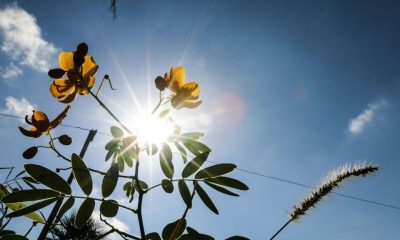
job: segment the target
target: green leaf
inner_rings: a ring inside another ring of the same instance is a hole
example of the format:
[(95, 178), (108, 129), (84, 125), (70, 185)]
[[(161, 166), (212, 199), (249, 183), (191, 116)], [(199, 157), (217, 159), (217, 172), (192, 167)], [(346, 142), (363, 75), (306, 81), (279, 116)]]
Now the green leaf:
[(103, 200), (100, 206), (100, 210), (101, 214), (105, 216), (106, 217), (114, 217), (117, 215), (119, 207), (117, 202), (114, 200)]
[(0, 232), (0, 236), (13, 235), (15, 235), (15, 232), (10, 230), (1, 230)]
[(118, 176), (119, 172), (118, 165), (117, 163), (113, 163), (110, 168), (107, 172), (103, 179), (102, 186), (102, 194), (104, 198), (105, 198), (111, 195), (111, 194), (114, 190), (117, 184), (118, 180)]
[(29, 239), (23, 236), (19, 235), (4, 235), (6, 236), (2, 236), (1, 239), (2, 240), (29, 240)]
[(216, 184), (221, 185), (232, 188), (240, 190), (249, 190), (248, 186), (242, 182), (238, 180), (232, 178), (221, 176), (214, 178), (209, 178), (204, 181), (209, 182), (211, 182)]
[(47, 199), (33, 204), (20, 209), (6, 215), (6, 217), (10, 218), (13, 217), (17, 217), (31, 213), (36, 211), (49, 205), (57, 200), (57, 198), (50, 198), (52, 199)]
[[(143, 181), (139, 180), (139, 183), (141, 190), (145, 190), (148, 189), (148, 184)], [(134, 186), (137, 191), (139, 192), (139, 190), (136, 184), (134, 185), (136, 186)]]
[(85, 224), (90, 218), (93, 212), (95, 205), (95, 200), (90, 198), (86, 198), (81, 205), (76, 215), (75, 220), (75, 225), (78, 229), (82, 228)]
[(180, 135), (180, 139), (198, 140), (199, 139), (204, 136), (204, 133), (198, 132), (191, 132), (189, 133), (184, 133)]
[(114, 148), (118, 147), (118, 146), (120, 142), (120, 140), (118, 139), (114, 139), (110, 140), (105, 146), (105, 149), (108, 150), (114, 149)]
[(156, 154), (158, 150), (157, 145), (153, 143), (149, 143), (147, 148), (146, 149), (147, 154), (150, 156), (154, 155)]
[(162, 188), (163, 188), (165, 192), (170, 193), (172, 193), (174, 189), (173, 182), (172, 184), (171, 180), (167, 179), (163, 179), (161, 183), (162, 183)]
[(119, 151), (117, 160), (119, 171), (122, 172), (124, 171), (125, 162), (123, 158), (121, 156), (120, 151)]
[(225, 194), (233, 196), (239, 196), (239, 195), (224, 188), (219, 186), (205, 181), (205, 185), (206, 184), (217, 191), (218, 191)]
[(208, 195), (204, 190), (199, 184), (196, 184), (195, 187), (195, 189), (198, 194), (200, 198), (207, 207), (216, 214), (218, 215), (219, 214), (218, 210)]
[(221, 163), (223, 164), (219, 164), (208, 167), (201, 170), (195, 175), (195, 178), (198, 179), (210, 178), (220, 176), (228, 173), (232, 171), (236, 168), (236, 165), (235, 164), (227, 163)]
[(190, 176), (198, 170), (204, 163), (207, 159), (209, 155), (209, 152), (204, 152), (197, 156), (186, 165), (182, 172), (182, 177), (185, 178), (189, 177)]
[(28, 190), (22, 190), (13, 192), (5, 196), (1, 201), (4, 203), (12, 203), (29, 201), (33, 201), (51, 198), (57, 197), (59, 194), (58, 192), (48, 189), (32, 189)]
[(129, 153), (129, 151), (124, 151), (121, 155), (121, 156), (126, 164), (127, 164), (128, 167), (132, 168), (133, 166), (133, 162), (132, 158)]
[(174, 240), (178, 238), (182, 235), (186, 227), (186, 223), (187, 224), (185, 219), (178, 219), (178, 220), (168, 224), (165, 226), (162, 232), (162, 238), (165, 240)]
[(113, 148), (109, 150), (106, 155), (105, 160), (107, 161), (116, 153), (117, 149), (118, 148)]
[(148, 233), (145, 237), (146, 240), (161, 240), (161, 239), (160, 235), (156, 232), (150, 232), (152, 233)]
[(226, 239), (227, 240), (249, 240), (251, 239), (241, 236), (233, 236)]
[(159, 115), (159, 118), (163, 118), (167, 116), (169, 114), (170, 110), (169, 109), (165, 109), (167, 110), (163, 110)]
[(160, 152), (159, 157), (161, 168), (164, 174), (167, 178), (172, 179), (174, 174), (174, 167), (172, 161), (172, 152), (170, 148), (167, 144), (163, 144), (163, 147), (161, 151)]
[(211, 149), (204, 144), (194, 140), (188, 139), (182, 139), (182, 141), (186, 148), (196, 156), (204, 152), (211, 152)]
[(40, 184), (38, 182), (31, 177), (27, 176), (21, 178), (25, 181), (31, 182), (29, 183)]
[(26, 171), (32, 178), (53, 190), (69, 195), (71, 194), (71, 188), (69, 184), (61, 177), (52, 171), (46, 168), (39, 165), (31, 164), (25, 164), (24, 167)]
[[(7, 203), (5, 204), (6, 206), (14, 211), (16, 211), (26, 207), (26, 206), (24, 203), (20, 202), (16, 203)], [(34, 212), (30, 213), (25, 215), (25, 216), (37, 222), (44, 223), (44, 221), (41, 216)], [(5, 187), (0, 184), (0, 200), (8, 194), (10, 193), (8, 191)]]
[(180, 143), (175, 141), (174, 143), (180, 153), (180, 154), (182, 157), (184, 163), (188, 162), (187, 161), (187, 155), (186, 150), (180, 145), (182, 144), (178, 144)]
[(112, 134), (114, 138), (122, 138), (124, 135), (123, 131), (120, 128), (116, 126), (112, 126), (110, 129), (111, 133)]
[(191, 194), (187, 185), (185, 181), (183, 180), (179, 180), (178, 183), (179, 193), (180, 191), (181, 196), (188, 208), (191, 208), (192, 206), (192, 201)]
[(36, 188), (31, 182), (27, 181), (24, 179), (22, 179), (26, 185), (27, 185), (32, 189), (36, 189)]
[(93, 187), (92, 177), (91, 176), (90, 172), (81, 157), (74, 153), (73, 153), (71, 158), (73, 174), (82, 190), (86, 195), (90, 195), (92, 191)]
[(75, 198), (71, 196), (67, 200), (62, 206), (58, 212), (57, 215), (56, 219), (54, 223), (58, 223), (60, 220), (69, 209), (73, 206), (75, 202)]

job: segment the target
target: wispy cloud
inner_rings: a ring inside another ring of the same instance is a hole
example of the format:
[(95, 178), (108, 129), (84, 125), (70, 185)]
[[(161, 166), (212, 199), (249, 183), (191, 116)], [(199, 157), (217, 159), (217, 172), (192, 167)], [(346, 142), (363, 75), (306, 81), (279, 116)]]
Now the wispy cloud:
[(381, 99), (373, 103), (368, 105), (366, 109), (360, 114), (356, 117), (350, 120), (348, 127), (348, 129), (349, 133), (354, 134), (358, 134), (362, 133), (366, 125), (372, 121), (375, 116), (376, 112), (381, 109), (381, 108), (387, 104), (386, 101)]
[(11, 62), (8, 66), (4, 67), (1, 67), (0, 65), (0, 74), (4, 80), (4, 82), (11, 86), (13, 85), (15, 81), (14, 81), (16, 77), (20, 76), (23, 73), (21, 68), (17, 66), (13, 63)]
[[(119, 218), (113, 217), (115, 218), (106, 218), (108, 223), (112, 225), (115, 228), (121, 231), (130, 233), (129, 232), (130, 230), (129, 228), (125, 223), (118, 219)], [(100, 212), (97, 210), (93, 212), (92, 216), (95, 220), (100, 221)], [(117, 233), (112, 233), (114, 234), (109, 235), (109, 239), (114, 240), (121, 239)]]
[(28, 114), (31, 114), (34, 109), (36, 108), (35, 105), (31, 104), (28, 100), (23, 97), (20, 99), (11, 96), (7, 96), (5, 100), (5, 108), (0, 109), (0, 113), (15, 115), (20, 116), (24, 116)]
[(3, 74), (3, 78), (15, 77), (23, 73), (20, 67), (18, 73), (16, 64), (23, 66), (27, 66), (36, 71), (45, 72), (49, 69), (50, 61), (57, 50), (55, 46), (43, 39), (40, 28), (35, 17), (20, 7), (16, 4), (11, 4), (0, 10), (0, 27), (1, 41), (0, 50), (10, 58), (14, 67), (8, 70), (15, 70), (7, 75)]

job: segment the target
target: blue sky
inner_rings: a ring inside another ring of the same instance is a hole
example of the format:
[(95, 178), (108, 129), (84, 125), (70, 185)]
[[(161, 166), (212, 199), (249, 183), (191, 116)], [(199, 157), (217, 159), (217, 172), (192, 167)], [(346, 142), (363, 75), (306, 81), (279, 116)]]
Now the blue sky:
[[(47, 69), (57, 66), (58, 52), (74, 50), (77, 43), (84, 41), (89, 44), (90, 52), (100, 67), (97, 78), (109, 73), (117, 92), (104, 88), (100, 96), (126, 122), (132, 121), (126, 113), (139, 114), (128, 89), (128, 84), (144, 109), (155, 104), (157, 93), (153, 85), (154, 78), (165, 73), (171, 66), (184, 65), (188, 78), (201, 84), (203, 105), (194, 110), (182, 110), (178, 115), (183, 118), (196, 116), (196, 120), (185, 126), (186, 131), (197, 130), (207, 133), (204, 140), (213, 150), (210, 160), (217, 162), (234, 162), (241, 168), (312, 185), (330, 170), (342, 164), (365, 160), (381, 165), (381, 170), (373, 176), (347, 184), (338, 192), (389, 204), (400, 205), (400, 192), (398, 187), (400, 144), (400, 74), (399, 69), (400, 43), (400, 3), (395, 1), (148, 1), (118, 1), (117, 18), (114, 22), (108, 8), (108, 1), (5, 1), (0, 2), (0, 108), (3, 113), (22, 115), (33, 106), (46, 112), (52, 118), (65, 107), (53, 99), (48, 90), (51, 80), (47, 75)], [(215, 216), (197, 198), (188, 216), (188, 224), (219, 239), (237, 234), (254, 239), (265, 239), (273, 234), (287, 219), (293, 205), (307, 195), (308, 189), (236, 171), (234, 176), (247, 183), (252, 190), (242, 193), (240, 198), (225, 197), (215, 191), (212, 195), (221, 215)], [(313, 210), (299, 223), (291, 224), (277, 239), (397, 239), (399, 235), (399, 211), (332, 195)], [(31, 146), (46, 143), (46, 139), (28, 139), (20, 134), (17, 128), (18, 120), (1, 117), (0, 121), (2, 128), (0, 142), (1, 165), (20, 168), (28, 162), (21, 157), (22, 151)], [(148, 231), (161, 231), (164, 224), (178, 219), (184, 208), (178, 192), (168, 195), (156, 190), (145, 204), (145, 220)], [(77, 99), (65, 123), (107, 132), (113, 120), (86, 95)], [(106, 170), (103, 147), (110, 137), (97, 135), (85, 158), (88, 165)], [(60, 127), (55, 134), (69, 133), (74, 139), (74, 145), (62, 150), (67, 154), (79, 151), (87, 132)], [(41, 151), (33, 161), (51, 167), (68, 166), (49, 152)], [(133, 234), (138, 234), (135, 217), (120, 210), (118, 226), (128, 227)], [(149, 167), (142, 172), (148, 182), (156, 183), (161, 177), (160, 169)], [(11, 224), (23, 233), (29, 226), (29, 222), (21, 218)], [(40, 228), (38, 226), (31, 235), (32, 239)], [(114, 198), (123, 197), (121, 190)]]

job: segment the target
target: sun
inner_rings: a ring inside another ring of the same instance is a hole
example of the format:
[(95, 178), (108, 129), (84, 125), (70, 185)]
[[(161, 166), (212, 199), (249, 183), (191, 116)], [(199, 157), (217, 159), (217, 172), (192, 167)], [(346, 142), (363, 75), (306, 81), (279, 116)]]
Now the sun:
[(158, 146), (160, 146), (167, 141), (170, 136), (174, 134), (175, 128), (174, 123), (169, 119), (161, 118), (154, 116), (139, 117), (134, 125), (136, 128), (137, 139), (138, 143), (142, 146), (151, 143), (155, 144)]

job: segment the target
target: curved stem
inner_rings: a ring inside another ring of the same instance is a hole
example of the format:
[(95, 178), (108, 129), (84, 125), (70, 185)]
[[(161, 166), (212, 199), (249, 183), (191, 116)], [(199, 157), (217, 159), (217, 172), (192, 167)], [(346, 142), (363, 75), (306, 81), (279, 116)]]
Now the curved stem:
[(276, 233), (268, 240), (273, 240), (287, 225), (293, 220), (291, 219), (289, 219)]

